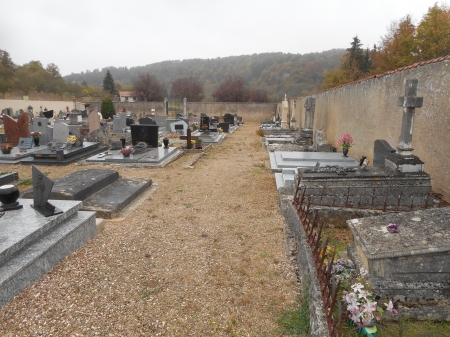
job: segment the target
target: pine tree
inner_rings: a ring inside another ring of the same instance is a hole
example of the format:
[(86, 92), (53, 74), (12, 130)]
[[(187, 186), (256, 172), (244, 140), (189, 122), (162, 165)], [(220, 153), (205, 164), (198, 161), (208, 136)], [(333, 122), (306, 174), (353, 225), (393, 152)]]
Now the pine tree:
[(115, 85), (114, 80), (109, 70), (108, 70), (104, 78), (103, 83), (103, 89), (108, 92), (112, 95), (115, 95)]
[(101, 109), (101, 111), (103, 118), (107, 119), (111, 117), (112, 118), (115, 113), (115, 109), (111, 98), (106, 98), (102, 100)]

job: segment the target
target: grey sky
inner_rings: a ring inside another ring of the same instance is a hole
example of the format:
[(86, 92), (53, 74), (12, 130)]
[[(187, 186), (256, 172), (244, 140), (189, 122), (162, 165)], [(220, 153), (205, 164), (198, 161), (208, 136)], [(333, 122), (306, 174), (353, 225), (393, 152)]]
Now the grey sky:
[(0, 48), (9, 53), (14, 63), (21, 65), (34, 60), (41, 61), (44, 67), (50, 63), (56, 63), (62, 75), (111, 66), (129, 68), (163, 61), (199, 58), (203, 59), (270, 52), (297, 53), (301, 54), (348, 47), (356, 33), (365, 47), (378, 43), (392, 22), (410, 14), (417, 24), (436, 0), (283, 0), (228, 0), (224, 1), (204, 0), (107, 0), (0, 0)]

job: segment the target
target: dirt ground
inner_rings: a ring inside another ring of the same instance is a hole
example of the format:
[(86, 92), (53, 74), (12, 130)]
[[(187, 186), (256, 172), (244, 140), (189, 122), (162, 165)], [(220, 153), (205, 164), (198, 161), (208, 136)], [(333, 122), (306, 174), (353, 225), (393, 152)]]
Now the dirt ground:
[[(150, 177), (156, 190), (135, 209), (119, 218), (105, 221), (105, 229), (99, 235), (62, 261), (57, 266), (0, 310), (0, 336), (277, 336), (277, 318), (282, 311), (292, 307), (299, 291), (295, 273), (286, 256), (282, 217), (280, 212), (274, 176), (270, 169), (268, 154), (261, 147), (261, 138), (255, 134), (258, 123), (246, 123), (226, 138), (221, 145), (207, 147), (205, 155), (194, 164), (194, 168), (185, 168), (198, 156), (198, 152), (187, 153), (164, 168), (129, 168), (117, 166), (82, 166), (74, 164), (64, 167), (39, 166), (39, 169), (53, 179), (77, 170), (99, 168), (110, 168), (118, 171), (122, 177)], [(2, 171), (17, 171), (22, 181), (31, 178), (31, 167), (23, 165), (2, 167)], [(22, 191), (30, 186), (19, 186)]]

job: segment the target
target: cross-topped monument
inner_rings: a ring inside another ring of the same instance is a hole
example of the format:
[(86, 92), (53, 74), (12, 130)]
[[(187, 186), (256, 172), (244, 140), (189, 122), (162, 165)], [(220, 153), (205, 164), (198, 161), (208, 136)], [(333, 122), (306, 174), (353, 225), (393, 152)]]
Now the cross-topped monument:
[(198, 140), (199, 137), (197, 136), (192, 136), (191, 134), (191, 130), (189, 127), (187, 130), (187, 136), (180, 136), (180, 140), (185, 140), (187, 141), (186, 148), (188, 149), (192, 149), (192, 145), (191, 141), (194, 140)]
[(401, 134), (399, 140), (398, 150), (397, 152), (403, 155), (411, 155), (413, 150), (412, 145), (412, 135), (414, 118), (415, 108), (420, 108), (423, 104), (423, 97), (416, 97), (417, 92), (418, 80), (416, 79), (411, 80), (407, 80), (406, 83), (405, 96), (398, 99), (398, 106), (403, 106), (403, 116), (402, 121)]

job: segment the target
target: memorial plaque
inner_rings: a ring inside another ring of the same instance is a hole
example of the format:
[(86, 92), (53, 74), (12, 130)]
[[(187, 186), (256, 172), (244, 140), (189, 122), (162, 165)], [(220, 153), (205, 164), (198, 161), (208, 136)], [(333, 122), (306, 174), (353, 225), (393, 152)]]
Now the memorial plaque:
[(140, 142), (145, 142), (151, 147), (158, 147), (158, 125), (138, 125), (134, 124), (130, 126), (131, 129), (132, 145), (135, 145)]
[(31, 149), (32, 147), (33, 141), (31, 137), (29, 138), (21, 138), (19, 139), (18, 148), (21, 149)]

